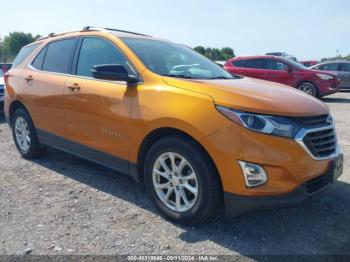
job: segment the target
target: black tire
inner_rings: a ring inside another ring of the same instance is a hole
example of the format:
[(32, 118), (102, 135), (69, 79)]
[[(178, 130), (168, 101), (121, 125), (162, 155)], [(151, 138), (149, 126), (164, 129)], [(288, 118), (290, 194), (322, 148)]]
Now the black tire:
[[(23, 157), (27, 159), (31, 159), (37, 157), (41, 155), (46, 151), (44, 147), (39, 143), (37, 138), (36, 131), (30, 116), (29, 115), (23, 108), (16, 110), (11, 119), (12, 132), (14, 141), (17, 149)], [(27, 125), (27, 129), (29, 132), (28, 136), (30, 137), (29, 148), (25, 151), (19, 144), (18, 137), (17, 139), (16, 132), (16, 123), (19, 118), (23, 119)]]
[[(217, 171), (208, 155), (194, 142), (186, 137), (176, 136), (163, 138), (152, 146), (146, 155), (144, 173), (144, 177), (145, 185), (149, 195), (162, 215), (174, 222), (184, 225), (194, 225), (204, 223), (214, 216), (222, 203), (222, 192), (221, 185)], [(197, 199), (194, 203), (193, 207), (187, 211), (179, 212), (172, 210), (163, 203), (158, 196), (154, 187), (152, 174), (154, 165), (159, 156), (167, 152), (173, 152), (184, 157), (191, 166), (197, 177), (198, 194)]]
[(313, 84), (309, 82), (303, 82), (299, 84), (297, 88), (301, 91), (302, 91), (314, 97), (318, 97), (318, 91), (317, 87)]

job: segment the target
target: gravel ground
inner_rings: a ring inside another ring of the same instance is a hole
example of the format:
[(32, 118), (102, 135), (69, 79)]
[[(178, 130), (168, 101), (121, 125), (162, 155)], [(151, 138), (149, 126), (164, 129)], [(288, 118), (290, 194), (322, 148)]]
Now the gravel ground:
[(45, 157), (32, 161), (23, 160), (15, 149), (9, 128), (1, 115), (0, 120), (0, 254), (22, 254), (26, 252), (33, 254), (103, 254), (107, 255), (122, 254), (239, 254), (248, 258), (257, 255), (288, 254), (350, 254), (350, 160), (350, 135), (348, 127), (350, 126), (350, 93), (340, 93), (324, 99), (329, 106), (337, 121), (337, 129), (345, 160), (344, 174), (339, 181), (320, 194), (293, 208), (255, 212), (234, 218), (219, 217), (215, 221), (197, 228), (183, 227), (171, 223), (161, 218), (147, 197), (144, 188), (127, 176), (70, 155), (50, 149)]

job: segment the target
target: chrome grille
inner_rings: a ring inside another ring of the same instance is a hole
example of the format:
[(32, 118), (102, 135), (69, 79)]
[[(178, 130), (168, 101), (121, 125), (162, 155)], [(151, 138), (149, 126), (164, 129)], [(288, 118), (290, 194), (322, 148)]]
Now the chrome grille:
[(302, 140), (304, 144), (312, 154), (314, 157), (319, 158), (323, 158), (328, 157), (336, 153), (337, 149), (337, 141), (335, 131), (333, 127), (328, 128), (320, 130), (309, 131), (311, 132), (306, 133)]
[(306, 117), (301, 117), (295, 118), (296, 122), (298, 122), (301, 126), (306, 127), (320, 125), (328, 125), (327, 121), (329, 117), (329, 115), (325, 114), (327, 115), (308, 116)]

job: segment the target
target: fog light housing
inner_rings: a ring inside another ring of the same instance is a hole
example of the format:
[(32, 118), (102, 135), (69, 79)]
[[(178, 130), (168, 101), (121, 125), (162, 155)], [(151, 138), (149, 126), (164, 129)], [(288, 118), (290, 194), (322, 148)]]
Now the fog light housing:
[(255, 187), (260, 186), (266, 183), (268, 179), (267, 175), (265, 171), (262, 166), (255, 164), (250, 163), (243, 161), (238, 161), (241, 167), (245, 180), (246, 186), (249, 187)]

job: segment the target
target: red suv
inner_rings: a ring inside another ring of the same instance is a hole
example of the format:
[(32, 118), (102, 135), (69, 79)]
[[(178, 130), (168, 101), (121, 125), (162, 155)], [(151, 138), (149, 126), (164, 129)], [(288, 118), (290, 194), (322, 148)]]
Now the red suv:
[(308, 69), (308, 68), (297, 62), (282, 57), (270, 56), (251, 56), (249, 57), (239, 57), (228, 60), (224, 66), (225, 69), (231, 73), (265, 80), (276, 82), (297, 88), (315, 97), (322, 97), (330, 94), (335, 93), (339, 90), (340, 82), (336, 74), (333, 74), (328, 72)]

